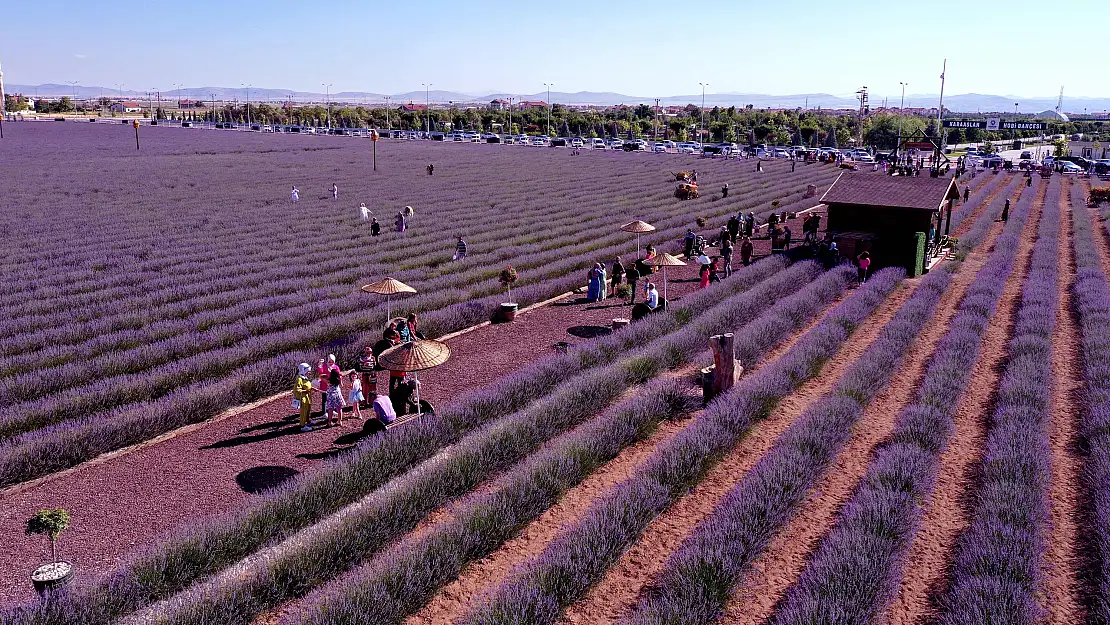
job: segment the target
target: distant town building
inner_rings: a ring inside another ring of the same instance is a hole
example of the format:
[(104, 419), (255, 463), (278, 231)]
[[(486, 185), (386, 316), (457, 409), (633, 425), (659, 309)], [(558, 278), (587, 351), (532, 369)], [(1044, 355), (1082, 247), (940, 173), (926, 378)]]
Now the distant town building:
[(519, 104), (519, 110), (542, 109), (546, 109), (548, 105), (545, 101), (521, 101)]
[(137, 113), (142, 111), (142, 106), (136, 102), (114, 102), (109, 106), (109, 110), (114, 113)]
[(204, 105), (202, 101), (183, 99), (178, 101), (178, 109), (197, 108), (203, 108)]
[(428, 110), (427, 109), (426, 105), (419, 104), (415, 104), (411, 102), (410, 103), (402, 105), (398, 108), (403, 112), (415, 112)]
[(490, 109), (494, 111), (500, 111), (507, 110), (510, 106), (509, 101), (502, 99), (495, 99), (490, 102)]

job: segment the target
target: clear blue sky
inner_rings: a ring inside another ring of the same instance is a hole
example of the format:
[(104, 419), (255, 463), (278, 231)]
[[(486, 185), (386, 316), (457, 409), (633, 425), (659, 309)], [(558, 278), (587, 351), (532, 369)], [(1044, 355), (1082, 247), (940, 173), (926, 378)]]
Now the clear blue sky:
[(434, 88), (478, 94), (494, 91), (537, 93), (550, 81), (558, 91), (612, 91), (640, 97), (699, 93), (699, 82), (709, 82), (708, 92), (849, 94), (864, 84), (878, 97), (899, 93), (898, 81), (909, 81), (908, 93), (937, 93), (942, 59), (948, 57), (947, 92), (1052, 97), (1063, 84), (1069, 96), (1109, 96), (1106, 39), (1082, 29), (1110, 24), (1110, 0), (914, 3), (898, 0), (849, 2), (800, 0), (667, 1), (581, 0), (514, 2), (426, 0), (422, 2), (154, 1), (98, 2), (63, 0), (46, 4), (25, 0), (6, 3), (0, 18), (0, 58), (7, 82), (25, 84), (79, 82), (83, 85), (125, 85), (125, 89), (170, 91), (178, 82), (187, 86), (261, 87), (323, 92), (322, 83), (332, 83), (331, 91), (406, 92), (430, 81)]

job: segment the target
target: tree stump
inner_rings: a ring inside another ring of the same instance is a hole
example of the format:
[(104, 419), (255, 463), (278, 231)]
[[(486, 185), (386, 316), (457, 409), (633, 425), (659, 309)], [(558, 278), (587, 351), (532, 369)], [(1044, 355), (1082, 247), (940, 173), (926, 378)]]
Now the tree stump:
[(712, 392), (714, 396), (726, 392), (733, 387), (743, 371), (743, 367), (734, 357), (734, 335), (730, 333), (711, 336), (709, 341), (714, 357), (714, 370), (712, 386)]

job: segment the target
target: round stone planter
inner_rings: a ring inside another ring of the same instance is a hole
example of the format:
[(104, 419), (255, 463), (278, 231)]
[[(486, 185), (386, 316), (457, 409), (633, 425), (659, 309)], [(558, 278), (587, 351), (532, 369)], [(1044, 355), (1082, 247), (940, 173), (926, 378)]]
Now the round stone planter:
[(37, 592), (44, 594), (61, 588), (69, 584), (74, 576), (75, 569), (72, 563), (65, 561), (42, 564), (31, 573), (31, 580)]
[(514, 322), (519, 308), (517, 303), (500, 303), (500, 317), (502, 322)]

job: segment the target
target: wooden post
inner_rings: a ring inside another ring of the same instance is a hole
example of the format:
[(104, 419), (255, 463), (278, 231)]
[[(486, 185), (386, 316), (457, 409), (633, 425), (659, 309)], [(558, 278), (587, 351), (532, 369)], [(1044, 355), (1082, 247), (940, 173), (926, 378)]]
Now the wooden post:
[(728, 391), (736, 382), (743, 371), (743, 367), (734, 357), (734, 336), (731, 332), (725, 334), (710, 336), (710, 344), (714, 357), (714, 372), (712, 388), (714, 396)]
[(950, 234), (951, 221), (952, 217), (952, 212), (953, 200), (949, 198), (947, 205), (947, 215), (945, 225), (945, 231), (944, 233), (946, 236)]
[(140, 124), (137, 119), (133, 121), (133, 125), (135, 132), (136, 144), (136, 148), (138, 152), (139, 149), (139, 128)]

